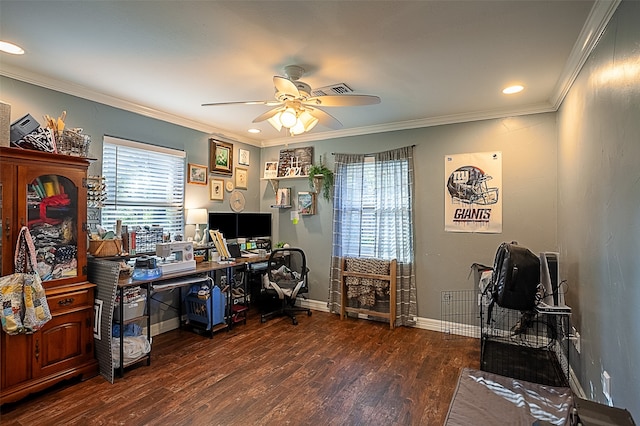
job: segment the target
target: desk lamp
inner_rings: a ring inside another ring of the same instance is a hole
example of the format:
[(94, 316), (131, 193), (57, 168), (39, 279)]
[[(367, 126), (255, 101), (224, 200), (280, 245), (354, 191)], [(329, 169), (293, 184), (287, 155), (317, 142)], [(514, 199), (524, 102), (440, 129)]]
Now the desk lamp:
[(195, 225), (194, 243), (201, 244), (203, 238), (200, 233), (200, 224), (208, 224), (208, 213), (206, 209), (202, 208), (196, 209), (190, 209), (187, 211), (186, 224), (191, 225)]

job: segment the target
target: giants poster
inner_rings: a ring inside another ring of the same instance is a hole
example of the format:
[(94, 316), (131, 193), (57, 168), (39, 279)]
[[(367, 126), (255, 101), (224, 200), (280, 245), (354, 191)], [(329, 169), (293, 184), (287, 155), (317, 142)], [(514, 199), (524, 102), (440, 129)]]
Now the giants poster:
[(484, 153), (474, 153), (450, 155), (445, 156), (445, 231), (454, 232), (502, 233), (502, 160), (501, 152), (486, 152)]

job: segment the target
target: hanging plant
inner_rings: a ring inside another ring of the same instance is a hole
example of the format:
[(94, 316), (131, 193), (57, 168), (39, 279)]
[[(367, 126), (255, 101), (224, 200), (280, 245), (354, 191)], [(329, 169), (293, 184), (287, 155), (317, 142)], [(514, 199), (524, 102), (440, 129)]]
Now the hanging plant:
[(323, 197), (328, 201), (330, 201), (334, 182), (334, 175), (332, 171), (323, 164), (314, 164), (309, 168), (308, 175), (310, 187), (313, 188), (316, 193), (321, 193)]

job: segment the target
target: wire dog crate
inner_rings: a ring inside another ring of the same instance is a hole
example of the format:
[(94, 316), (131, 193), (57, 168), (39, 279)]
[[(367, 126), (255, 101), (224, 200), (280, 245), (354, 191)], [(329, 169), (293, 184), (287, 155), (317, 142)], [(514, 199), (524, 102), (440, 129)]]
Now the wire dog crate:
[(481, 305), (481, 370), (513, 378), (551, 386), (569, 386), (569, 314), (565, 313), (532, 311), (522, 312), (494, 306), (490, 314), (487, 306)]
[(467, 338), (468, 337), (479, 338), (481, 329), (480, 326), (480, 306), (479, 290), (448, 290), (441, 292), (441, 331), (445, 339)]

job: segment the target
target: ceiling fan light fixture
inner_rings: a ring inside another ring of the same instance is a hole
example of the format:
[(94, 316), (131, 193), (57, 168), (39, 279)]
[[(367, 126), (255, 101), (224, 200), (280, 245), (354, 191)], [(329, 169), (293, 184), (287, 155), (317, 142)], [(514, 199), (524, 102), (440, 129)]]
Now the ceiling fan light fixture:
[(329, 86), (333, 91), (312, 91), (310, 85), (298, 79), (306, 72), (302, 67), (292, 65), (285, 67), (286, 77), (280, 76), (273, 76), (273, 84), (275, 91), (275, 101), (262, 100), (258, 101), (229, 102), (207, 103), (202, 106), (245, 104), (250, 105), (263, 105), (275, 107), (252, 119), (254, 124), (266, 121), (279, 133), (284, 127), (292, 136), (311, 131), (320, 121), (325, 128), (338, 129), (342, 127), (342, 123), (319, 107), (339, 107), (371, 105), (381, 103), (378, 96), (368, 95), (346, 94), (354, 91), (343, 83), (338, 85), (341, 90), (334, 90), (338, 87)]
[(297, 121), (297, 113), (295, 109), (290, 106), (280, 113), (279, 120), (282, 125), (287, 128), (291, 128), (296, 125)]
[(282, 129), (282, 125), (280, 119), (282, 112), (278, 112), (278, 113), (271, 117), (267, 120), (278, 132)]
[(316, 124), (317, 124), (319, 120), (312, 115), (312, 114), (305, 110), (300, 115), (298, 121), (303, 125), (305, 133), (306, 132), (307, 132), (314, 128)]
[(298, 119), (295, 125), (293, 126), (289, 129), (291, 136), (293, 136), (301, 134), (305, 132), (305, 128), (303, 123), (302, 121)]
[(289, 129), (291, 136), (298, 135), (312, 130), (319, 121), (319, 120), (312, 115), (308, 111), (304, 110), (298, 116), (296, 124)]

